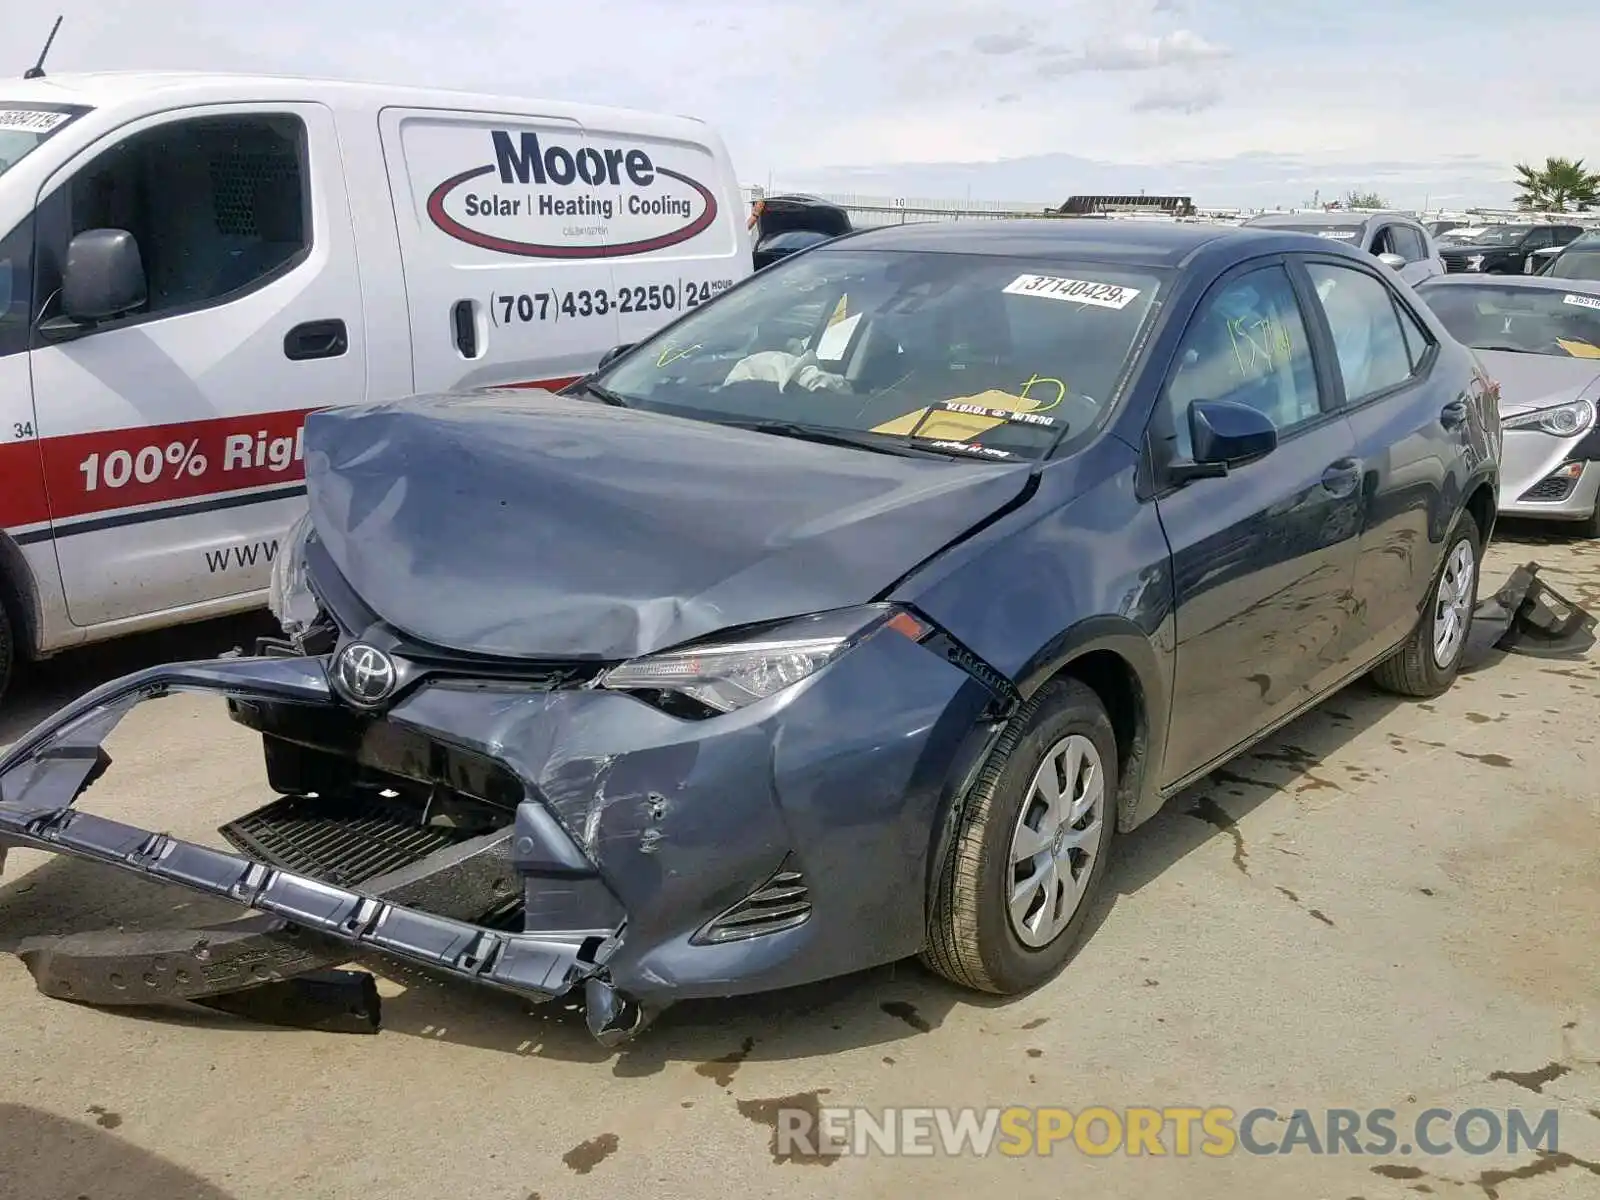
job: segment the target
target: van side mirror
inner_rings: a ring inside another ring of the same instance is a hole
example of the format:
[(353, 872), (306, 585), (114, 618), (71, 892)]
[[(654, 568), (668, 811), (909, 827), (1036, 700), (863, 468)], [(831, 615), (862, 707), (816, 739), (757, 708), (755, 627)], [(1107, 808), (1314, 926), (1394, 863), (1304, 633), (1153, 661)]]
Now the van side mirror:
[(131, 233), (118, 229), (94, 229), (78, 234), (70, 242), (61, 287), (61, 314), (75, 326), (91, 325), (124, 315), (144, 305), (147, 299), (147, 282), (137, 241)]
[(599, 360), (596, 370), (602, 369), (634, 347), (635, 343), (627, 343), (615, 346), (605, 352)]
[(1377, 255), (1378, 260), (1385, 265), (1397, 271), (1403, 269), (1407, 264), (1407, 260), (1398, 254), (1388, 252)]

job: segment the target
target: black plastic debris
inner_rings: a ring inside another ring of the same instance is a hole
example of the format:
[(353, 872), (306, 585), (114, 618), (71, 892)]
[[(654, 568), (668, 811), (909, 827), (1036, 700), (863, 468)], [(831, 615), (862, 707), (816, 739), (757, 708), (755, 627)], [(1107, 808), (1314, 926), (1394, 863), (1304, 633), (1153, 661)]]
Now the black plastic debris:
[(1531, 562), (1517, 568), (1495, 594), (1481, 600), (1475, 610), (1464, 661), (1468, 669), (1479, 664), (1495, 651), (1552, 659), (1582, 659), (1595, 646), (1598, 618), (1556, 591), (1539, 577), (1540, 564)]

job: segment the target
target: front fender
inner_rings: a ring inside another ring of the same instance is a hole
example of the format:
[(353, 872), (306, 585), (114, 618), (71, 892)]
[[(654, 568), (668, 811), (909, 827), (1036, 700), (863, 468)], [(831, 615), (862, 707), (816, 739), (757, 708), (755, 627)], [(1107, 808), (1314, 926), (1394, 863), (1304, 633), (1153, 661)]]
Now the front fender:
[(1174, 633), (1170, 552), (1154, 506), (1140, 502), (1134, 493), (1136, 452), (1114, 438), (1106, 438), (1079, 458), (1046, 467), (1037, 493), (1021, 508), (904, 581), (895, 596), (928, 615), (1027, 696), (1073, 664), (1093, 659), (1095, 672), (1120, 664), (1137, 702), (1119, 803), (1119, 827), (1130, 830), (1160, 807), (1155, 788), (1169, 720)]

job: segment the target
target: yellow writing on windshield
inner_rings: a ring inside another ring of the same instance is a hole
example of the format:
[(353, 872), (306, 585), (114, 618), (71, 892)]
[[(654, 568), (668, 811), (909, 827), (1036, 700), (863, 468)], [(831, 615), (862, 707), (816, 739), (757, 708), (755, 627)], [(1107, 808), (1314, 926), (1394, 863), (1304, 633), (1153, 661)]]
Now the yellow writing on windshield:
[(1021, 387), (1020, 398), (1024, 400), (1032, 399), (1029, 392), (1036, 386), (1052, 386), (1057, 390), (1054, 399), (1041, 407), (1022, 411), (1044, 411), (1057, 407), (1066, 397), (1068, 390), (1066, 384), (1061, 380), (1034, 374)]
[(658, 368), (662, 368), (676, 362), (686, 358), (701, 348), (700, 344), (682, 348), (669, 344), (658, 357), (657, 364)]

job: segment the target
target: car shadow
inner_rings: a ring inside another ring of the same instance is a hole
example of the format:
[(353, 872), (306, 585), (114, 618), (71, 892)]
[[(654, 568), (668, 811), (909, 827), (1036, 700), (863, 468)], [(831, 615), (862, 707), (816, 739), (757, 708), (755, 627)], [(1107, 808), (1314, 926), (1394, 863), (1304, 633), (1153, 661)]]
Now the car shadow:
[(22, 664), (0, 704), (0, 747), (6, 746), (67, 704), (104, 683), (141, 669), (172, 662), (211, 658), (235, 649), (251, 650), (257, 637), (274, 635), (278, 628), (270, 614), (263, 610), (97, 643), (37, 662)]
[(0, 1103), (0, 1200), (49, 1200), (93, 1197), (97, 1200), (232, 1200), (232, 1195), (205, 1179), (129, 1142), (115, 1131), (134, 1115), (115, 1112), (97, 1104), (85, 1110), (86, 1121), (70, 1120), (28, 1105)]

